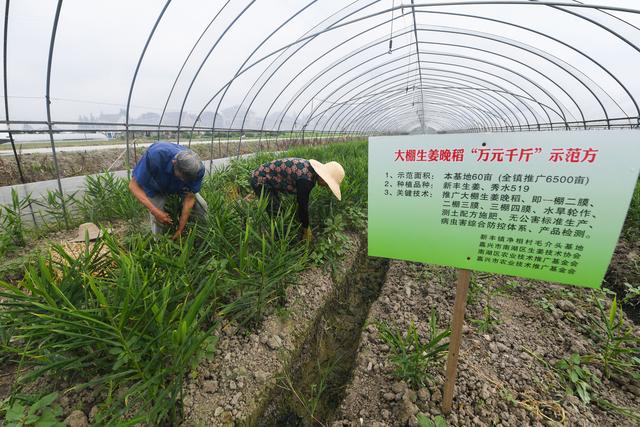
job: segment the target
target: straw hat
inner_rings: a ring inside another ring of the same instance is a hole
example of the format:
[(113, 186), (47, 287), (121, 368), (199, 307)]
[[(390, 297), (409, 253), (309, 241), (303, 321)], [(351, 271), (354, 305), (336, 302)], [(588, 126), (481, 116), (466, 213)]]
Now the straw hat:
[(334, 161), (323, 164), (316, 160), (310, 159), (309, 161), (314, 170), (328, 186), (338, 200), (341, 200), (341, 196), (340, 185), (345, 175), (343, 167), (338, 163)]
[(92, 223), (84, 223), (79, 226), (78, 235), (75, 239), (69, 240), (72, 242), (76, 242), (85, 241), (86, 237), (90, 241), (94, 240), (102, 236), (102, 232), (96, 224)]

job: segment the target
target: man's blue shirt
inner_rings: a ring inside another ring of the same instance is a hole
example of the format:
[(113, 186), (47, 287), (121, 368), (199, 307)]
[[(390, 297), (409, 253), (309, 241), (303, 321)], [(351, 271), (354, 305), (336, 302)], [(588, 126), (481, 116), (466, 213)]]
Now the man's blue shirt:
[(173, 161), (177, 153), (186, 149), (186, 147), (179, 145), (166, 142), (156, 142), (150, 146), (138, 162), (133, 171), (133, 177), (142, 188), (147, 196), (152, 197), (159, 194), (183, 194), (188, 192), (199, 193), (204, 175), (204, 170), (202, 170), (198, 178), (194, 182), (186, 183), (175, 176)]

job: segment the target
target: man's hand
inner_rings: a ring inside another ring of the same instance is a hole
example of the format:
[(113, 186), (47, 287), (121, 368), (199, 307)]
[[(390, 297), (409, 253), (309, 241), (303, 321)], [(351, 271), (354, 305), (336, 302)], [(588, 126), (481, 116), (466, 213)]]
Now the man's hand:
[(310, 227), (308, 227), (304, 229), (303, 234), (303, 239), (307, 242), (311, 242), (313, 239), (313, 235), (312, 231)]
[(188, 220), (190, 216), (192, 209), (196, 202), (196, 198), (195, 194), (191, 193), (187, 193), (183, 200), (183, 204), (181, 213), (178, 224), (177, 231), (172, 235), (171, 239), (174, 240), (178, 239), (182, 234), (186, 226)]
[(129, 188), (132, 193), (148, 210), (155, 218), (159, 223), (166, 225), (172, 224), (172, 220), (169, 214), (162, 209), (157, 208), (152, 202), (146, 194), (142, 188), (136, 181), (134, 177), (132, 177), (129, 183)]
[(156, 220), (162, 224), (167, 225), (169, 225), (173, 223), (171, 216), (165, 211), (161, 209), (155, 209), (152, 213)]

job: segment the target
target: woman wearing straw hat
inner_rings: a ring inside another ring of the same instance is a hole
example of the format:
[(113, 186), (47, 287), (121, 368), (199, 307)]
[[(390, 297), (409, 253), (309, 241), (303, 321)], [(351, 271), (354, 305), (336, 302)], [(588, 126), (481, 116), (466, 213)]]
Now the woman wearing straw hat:
[(297, 213), (304, 230), (303, 237), (309, 242), (313, 237), (309, 224), (309, 215), (308, 208), (310, 192), (316, 184), (328, 187), (339, 201), (341, 198), (340, 185), (345, 175), (343, 167), (338, 162), (329, 162), (325, 164), (313, 159), (308, 160), (299, 158), (284, 158), (265, 163), (252, 172), (250, 183), (257, 196), (263, 195), (268, 198), (268, 210), (272, 215), (277, 212), (280, 206), (279, 193), (296, 194), (298, 205)]

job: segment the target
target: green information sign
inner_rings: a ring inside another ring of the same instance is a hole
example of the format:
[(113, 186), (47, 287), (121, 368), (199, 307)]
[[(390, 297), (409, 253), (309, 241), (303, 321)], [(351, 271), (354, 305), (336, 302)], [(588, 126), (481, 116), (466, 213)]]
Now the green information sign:
[(596, 288), (600, 286), (614, 251), (638, 177), (640, 162), (640, 132), (632, 130), (610, 130), (606, 131), (542, 132), (488, 134), (462, 134), (373, 137), (369, 139), (369, 255), (422, 262)]

